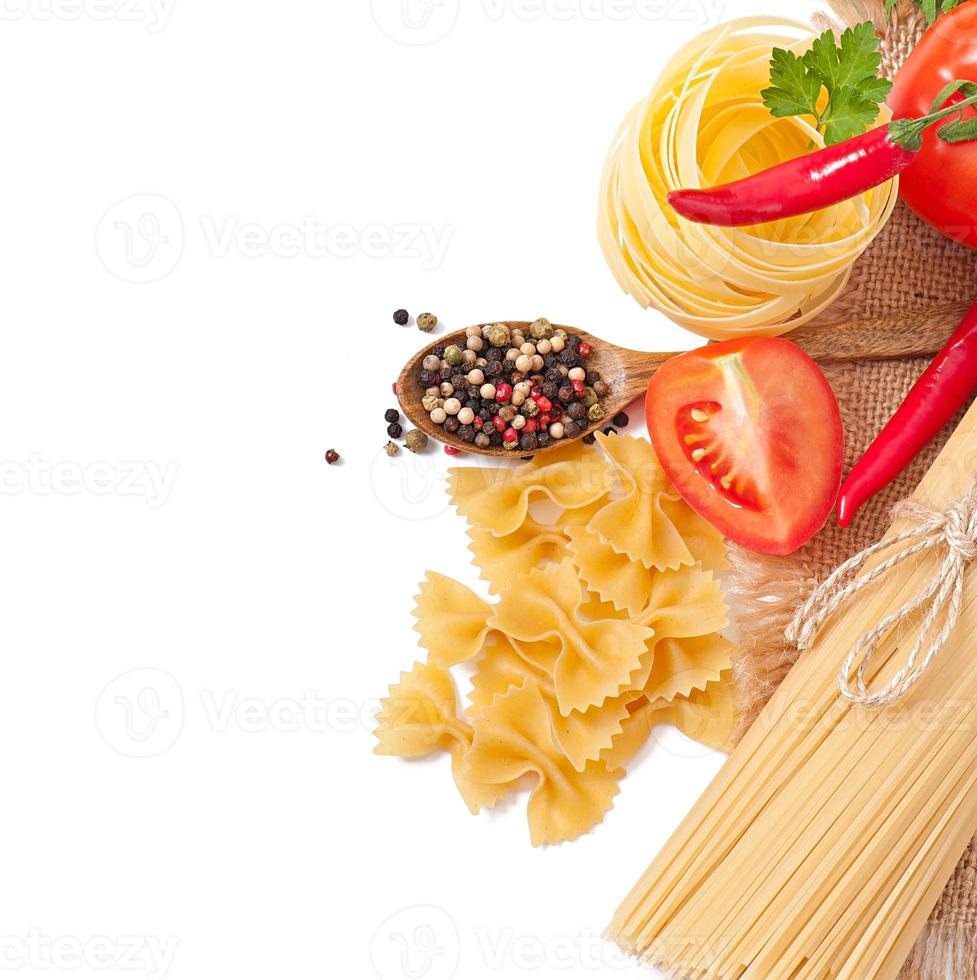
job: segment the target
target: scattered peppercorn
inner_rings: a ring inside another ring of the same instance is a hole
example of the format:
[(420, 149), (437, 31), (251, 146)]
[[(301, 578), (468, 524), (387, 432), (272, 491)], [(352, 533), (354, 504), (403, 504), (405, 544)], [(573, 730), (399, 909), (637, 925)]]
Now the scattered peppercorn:
[(463, 454), (463, 451), (455, 447), (448, 445), (444, 445), (444, 451), (446, 455), (453, 456), (458, 456)]
[(410, 317), (408, 311), (404, 309), (398, 309), (393, 315), (394, 322), (398, 325), (403, 326), (409, 322)]
[(325, 457), (326, 462), (330, 465), (333, 465), (339, 461), (341, 457), (339, 453), (333, 449), (331, 449), (326, 452)]
[(409, 450), (415, 454), (421, 452), (427, 448), (429, 440), (427, 435), (422, 431), (418, 429), (414, 429), (407, 434), (406, 441), (406, 445)]
[(393, 457), (399, 454), (401, 448), (396, 443), (389, 441), (384, 448), (386, 453), (389, 457)]
[(387, 434), (392, 439), (397, 439), (402, 437), (403, 431), (402, 426), (398, 423), (391, 423), (387, 428)]
[(601, 432), (606, 436), (618, 435), (617, 430), (612, 427), (614, 426), (606, 426)]
[(588, 433), (582, 437), (582, 442), (587, 445), (592, 445), (596, 443), (596, 435), (593, 433)]
[(388, 423), (394, 423), (399, 421), (400, 417), (400, 412), (396, 409), (391, 408), (385, 412), (385, 421)]
[(629, 417), (626, 413), (622, 412), (614, 417), (612, 421), (613, 425), (619, 428), (627, 427), (629, 423)]
[(418, 329), (423, 332), (431, 332), (438, 326), (438, 320), (437, 316), (431, 313), (422, 313), (417, 317), (416, 322)]

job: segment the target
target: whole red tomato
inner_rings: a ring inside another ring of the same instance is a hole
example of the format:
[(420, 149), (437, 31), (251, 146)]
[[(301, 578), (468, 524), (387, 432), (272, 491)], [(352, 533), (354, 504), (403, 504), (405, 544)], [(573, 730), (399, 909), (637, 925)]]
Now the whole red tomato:
[[(948, 144), (937, 138), (938, 125), (926, 130), (922, 150), (900, 179), (901, 196), (910, 208), (926, 222), (950, 238), (972, 248), (977, 248), (977, 141)], [(928, 114), (941, 88), (951, 81), (962, 79), (977, 82), (977, 0), (967, 0), (962, 5), (940, 17), (926, 33), (896, 78), (889, 102), (896, 118), (921, 117)], [(974, 108), (964, 110), (968, 116), (974, 115)]]

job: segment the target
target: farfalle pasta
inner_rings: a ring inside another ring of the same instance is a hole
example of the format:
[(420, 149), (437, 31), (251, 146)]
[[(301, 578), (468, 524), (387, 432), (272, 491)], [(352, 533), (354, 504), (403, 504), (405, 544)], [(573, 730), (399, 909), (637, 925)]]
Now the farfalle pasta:
[[(601, 437), (601, 450), (573, 443), (515, 468), (456, 468), (450, 474), (451, 500), (469, 523), (470, 551), (493, 600), (488, 602), (461, 583), (431, 571), (421, 585), (414, 614), (427, 664), (418, 664), (393, 687), (380, 712), (378, 753), (411, 757), (448, 752), (458, 789), (472, 813), (491, 807), (534, 778), (527, 810), (534, 845), (573, 840), (592, 829), (611, 807), (626, 769), (656, 726), (667, 722), (713, 747), (727, 744), (732, 704), (729, 678), (731, 645), (722, 635), (728, 613), (715, 571), (725, 567), (724, 541), (687, 507), (668, 482), (648, 442), (627, 436)], [(448, 668), (472, 664), (468, 707), (460, 709)]]

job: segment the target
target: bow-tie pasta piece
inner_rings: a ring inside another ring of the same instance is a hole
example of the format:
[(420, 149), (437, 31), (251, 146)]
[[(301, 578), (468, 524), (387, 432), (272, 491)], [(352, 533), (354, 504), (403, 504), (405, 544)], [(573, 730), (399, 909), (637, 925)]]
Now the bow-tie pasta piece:
[(571, 527), (566, 531), (570, 541), (569, 549), (581, 578), (590, 590), (598, 596), (602, 602), (612, 604), (615, 610), (627, 612), (630, 617), (635, 618), (648, 606), (652, 588), (654, 574), (640, 562), (632, 561), (627, 555), (617, 552), (606, 543), (601, 535), (584, 527)]
[(661, 724), (672, 724), (689, 738), (701, 744), (727, 754), (733, 750), (732, 741), (736, 723), (736, 715), (731, 672), (727, 671), (703, 690), (697, 690), (688, 698), (678, 698), (671, 702), (658, 701), (650, 704), (645, 698), (634, 704), (628, 719), (624, 720), (622, 733), (614, 739), (613, 747), (600, 756), (610, 771), (624, 771), (647, 742), (653, 730)]
[(584, 772), (588, 762), (598, 760), (602, 751), (610, 748), (628, 717), (628, 705), (637, 695), (631, 694), (608, 700), (600, 707), (594, 707), (583, 713), (575, 711), (564, 717), (559, 710), (552, 677), (528, 661), (506, 640), (492, 638), (479, 659), (477, 669), (472, 679), (472, 691), (469, 698), (475, 708), (484, 708), (492, 704), (496, 698), (529, 681), (537, 686), (550, 713), (553, 736), (558, 746), (576, 771)]
[(701, 692), (731, 669), (734, 644), (720, 634), (714, 633), (702, 637), (682, 638), (664, 638), (655, 644), (651, 669), (642, 692), (649, 700), (689, 698), (697, 691)]
[(533, 846), (538, 846), (575, 840), (602, 821), (618, 791), (618, 777), (610, 773), (603, 762), (591, 762), (581, 774), (574, 769), (554, 741), (550, 714), (537, 685), (528, 680), (497, 699), (475, 716), (473, 745), (466, 758), (470, 778), (483, 785), (510, 785), (526, 774), (534, 774), (539, 778), (529, 800), (528, 814)]
[(441, 752), (450, 753), (455, 782), (470, 811), (476, 815), (483, 806), (492, 807), (513, 788), (504, 784), (480, 785), (472, 779), (467, 769), (465, 758), (471, 746), (473, 732), (471, 726), (458, 717), (454, 687), (450, 674), (436, 665), (416, 663), (412, 671), (402, 673), (400, 682), (390, 687), (388, 697), (382, 700), (375, 733), (378, 743), (375, 754), (405, 758), (422, 758)]
[(601, 535), (614, 550), (644, 564), (648, 569), (666, 570), (694, 564), (698, 559), (691, 546), (714, 562), (725, 552), (721, 535), (707, 525), (683, 501), (668, 479), (649, 442), (626, 435), (605, 436), (600, 434), (597, 439), (615, 466), (625, 496), (606, 505), (588, 525), (589, 530)]
[(449, 492), (453, 505), (473, 526), (500, 536), (512, 534), (525, 522), (532, 499), (546, 497), (561, 508), (568, 509), (586, 506), (606, 495), (613, 482), (611, 471), (598, 453), (583, 451), (575, 462), (565, 460), (552, 463), (530, 464), (515, 468), (462, 467), (449, 470)]
[(539, 523), (530, 517), (512, 534), (499, 537), (490, 532), (477, 528), (470, 529), (468, 533), (471, 543), (469, 550), (475, 555), (474, 563), (482, 572), (481, 578), (489, 583), (491, 594), (496, 595), (508, 588), (516, 577), (529, 569), (546, 562), (563, 560), (567, 555), (566, 540), (562, 534), (550, 527)]
[(579, 611), (585, 596), (572, 562), (568, 560), (560, 564), (537, 569), (517, 579), (495, 607), (489, 625), (517, 641), (531, 643), (558, 640), (561, 647), (552, 669), (559, 710), (565, 716), (574, 711), (585, 712), (630, 688), (632, 675), (640, 669), (647, 642), (654, 635), (651, 629), (620, 620), (583, 621)]
[(488, 633), (487, 622), (492, 608), (465, 586), (458, 582), (434, 572), (428, 572), (426, 580), (421, 584), (414, 611), (415, 631), (420, 634), (422, 647), (427, 650), (431, 661), (445, 668), (457, 665), (475, 657), (481, 649)]

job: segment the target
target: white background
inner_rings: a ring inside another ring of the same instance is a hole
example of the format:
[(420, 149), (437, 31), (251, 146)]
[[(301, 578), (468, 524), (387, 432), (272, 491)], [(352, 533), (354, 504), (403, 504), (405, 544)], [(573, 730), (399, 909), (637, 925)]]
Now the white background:
[[(391, 381), (423, 336), (392, 324), (393, 309), (434, 310), (451, 329), (490, 319), (550, 317), (627, 345), (660, 350), (693, 346), (693, 339), (625, 298), (604, 266), (594, 232), (597, 184), (605, 150), (619, 122), (678, 44), (715, 19), (781, 10), (782, 2), (610, 0), (442, 0), (409, 27), (396, 0), (166, 0), (3, 0), (0, 22), (4, 179), (0, 257), (3, 266), (2, 501), (0, 742), (5, 770), (0, 849), (0, 970), (19, 976), (161, 977), (160, 949), (172, 980), (324, 980), (641, 976), (595, 941), (618, 903), (721, 763), (673, 733), (660, 736), (596, 833), (567, 848), (532, 850), (522, 804), (474, 820), (456, 795), (445, 760), (417, 765), (373, 757), (369, 723), (378, 697), (419, 655), (409, 617), (416, 585), (430, 567), (475, 584), (462, 522), (445, 507), (442, 454), (391, 461), (381, 454)], [(293, 234), (309, 218), (332, 229), (325, 246)], [(327, 468), (322, 453), (335, 446), (344, 464)]]

